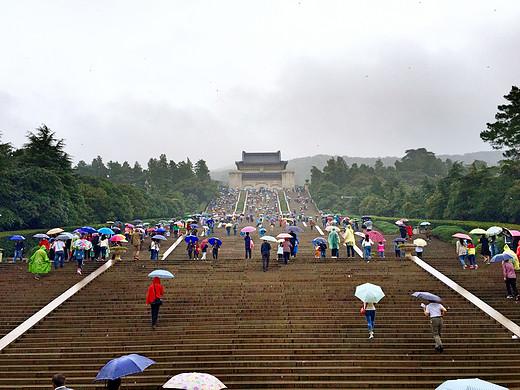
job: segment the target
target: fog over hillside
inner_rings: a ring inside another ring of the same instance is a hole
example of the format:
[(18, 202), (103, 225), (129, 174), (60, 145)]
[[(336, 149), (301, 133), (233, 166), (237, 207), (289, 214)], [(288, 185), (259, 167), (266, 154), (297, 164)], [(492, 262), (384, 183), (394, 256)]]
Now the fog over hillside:
[[(295, 180), (297, 185), (303, 185), (306, 179), (310, 179), (310, 171), (313, 165), (321, 170), (330, 158), (339, 156), (319, 154), (321, 155), (310, 156), (292, 159), (288, 161), (287, 169), (295, 171)], [(482, 151), (480, 152), (467, 153), (460, 155), (447, 155), (449, 154), (435, 155), (439, 158), (443, 160), (449, 159), (467, 164), (470, 164), (477, 160), (485, 161), (489, 166), (493, 165), (497, 165), (499, 161), (504, 158), (501, 151)], [(389, 156), (383, 157), (356, 157), (342, 156), (349, 166), (355, 163), (359, 165), (364, 164), (373, 166), (378, 159), (382, 161), (384, 166), (393, 166), (396, 160), (400, 160), (402, 157)], [(210, 171), (211, 178), (227, 185), (229, 171), (237, 168), (230, 164), (228, 167)]]

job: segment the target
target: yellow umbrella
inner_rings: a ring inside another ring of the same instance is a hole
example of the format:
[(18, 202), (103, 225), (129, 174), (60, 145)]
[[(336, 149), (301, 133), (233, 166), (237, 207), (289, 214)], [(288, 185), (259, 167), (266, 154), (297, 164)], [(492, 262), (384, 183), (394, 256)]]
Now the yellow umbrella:
[(414, 244), (417, 246), (423, 247), (427, 245), (427, 243), (424, 239), (418, 238), (413, 241), (413, 245)]

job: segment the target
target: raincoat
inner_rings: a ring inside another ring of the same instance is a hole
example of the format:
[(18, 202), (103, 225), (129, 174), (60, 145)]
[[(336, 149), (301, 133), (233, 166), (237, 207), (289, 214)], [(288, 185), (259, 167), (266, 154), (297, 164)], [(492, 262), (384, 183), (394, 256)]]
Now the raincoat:
[(146, 304), (150, 304), (154, 302), (157, 298), (162, 298), (164, 291), (163, 287), (160, 283), (160, 281), (158, 277), (154, 277), (152, 285), (148, 288), (147, 296), (146, 300)]
[(339, 247), (339, 235), (336, 231), (332, 231), (329, 233), (328, 240), (328, 241), (330, 249), (338, 249)]
[(510, 249), (510, 248), (507, 244), (505, 245), (504, 246), (503, 253), (506, 253), (511, 255), (514, 257), (510, 260), (509, 260), (513, 265), (514, 266), (514, 270), (520, 270), (520, 263), (517, 256), (516, 257), (516, 253)]
[(45, 246), (41, 246), (31, 257), (29, 263), (29, 272), (39, 274), (44, 274), (48, 273), (51, 269), (51, 261), (48, 256)]
[(348, 225), (345, 232), (344, 237), (345, 243), (348, 245), (355, 245), (355, 241), (354, 232), (351, 226), (349, 225)]

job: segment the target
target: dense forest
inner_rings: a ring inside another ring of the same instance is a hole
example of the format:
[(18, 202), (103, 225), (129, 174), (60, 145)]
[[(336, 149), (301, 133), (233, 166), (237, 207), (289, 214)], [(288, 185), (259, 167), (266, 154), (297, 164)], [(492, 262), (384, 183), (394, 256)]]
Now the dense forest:
[(110, 161), (105, 165), (100, 157), (95, 158), (90, 165), (81, 160), (74, 168), (70, 157), (65, 150), (65, 140), (59, 139), (47, 126), (43, 125), (27, 135), (27, 142), (21, 149), (15, 149), (8, 143), (0, 143), (0, 230), (60, 226), (65, 226), (119, 219), (126, 220), (175, 216), (182, 216), (200, 210), (217, 194), (217, 184), (209, 178), (209, 170), (204, 160), (199, 160), (193, 165), (189, 160), (180, 162), (168, 161), (165, 155), (149, 159), (147, 168), (142, 168), (137, 162), (132, 166), (126, 161), (122, 163)]
[(432, 153), (422, 148), (405, 151), (406, 155), (393, 166), (385, 167), (379, 160), (373, 168), (363, 164), (348, 166), (341, 157), (330, 159), (323, 170), (312, 168), (310, 189), (320, 209), (347, 214), (371, 214), (396, 217), (495, 221), (520, 223), (520, 204), (517, 197), (520, 192), (520, 166), (517, 162), (503, 161), (499, 167), (488, 167), (482, 162), (476, 161), (469, 166), (456, 162), (440, 160)]

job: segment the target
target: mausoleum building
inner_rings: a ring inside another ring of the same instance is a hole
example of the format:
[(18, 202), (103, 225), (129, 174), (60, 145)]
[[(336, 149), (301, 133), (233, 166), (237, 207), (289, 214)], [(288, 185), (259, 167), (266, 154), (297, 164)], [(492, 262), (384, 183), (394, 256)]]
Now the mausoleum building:
[(286, 167), (288, 162), (281, 160), (281, 151), (253, 153), (242, 151), (242, 161), (236, 161), (237, 170), (234, 170), (229, 173), (229, 187), (239, 189), (259, 189), (261, 188), (272, 189), (295, 188), (294, 171), (287, 170)]

